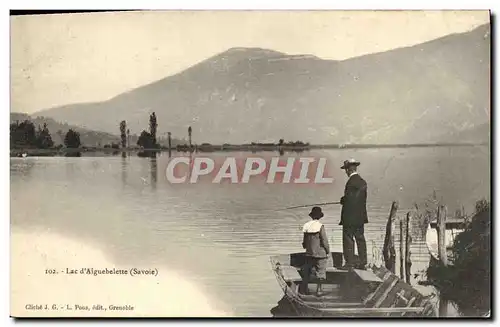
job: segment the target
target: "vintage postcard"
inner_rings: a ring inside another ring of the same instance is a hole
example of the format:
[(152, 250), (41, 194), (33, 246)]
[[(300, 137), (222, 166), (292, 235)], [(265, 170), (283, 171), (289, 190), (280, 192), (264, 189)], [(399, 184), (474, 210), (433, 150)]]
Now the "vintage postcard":
[(10, 286), (11, 317), (410, 317), (490, 317), (490, 195), (491, 191), (490, 116), (491, 37), (490, 11), (150, 11), (11, 14), (10, 199)]

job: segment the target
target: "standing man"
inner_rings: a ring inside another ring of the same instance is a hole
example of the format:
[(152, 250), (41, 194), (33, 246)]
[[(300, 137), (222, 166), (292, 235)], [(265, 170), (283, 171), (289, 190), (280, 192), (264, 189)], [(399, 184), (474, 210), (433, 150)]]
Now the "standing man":
[[(366, 243), (364, 235), (364, 224), (368, 222), (366, 205), (367, 193), (367, 183), (357, 172), (357, 167), (361, 164), (357, 160), (351, 159), (345, 161), (341, 169), (344, 169), (348, 177), (344, 194), (340, 201), (342, 208), (340, 225), (343, 225), (343, 254), (347, 264), (342, 268), (347, 269), (351, 268), (366, 269), (367, 261), (367, 252)], [(359, 261), (354, 263), (354, 241), (356, 241), (358, 252)]]

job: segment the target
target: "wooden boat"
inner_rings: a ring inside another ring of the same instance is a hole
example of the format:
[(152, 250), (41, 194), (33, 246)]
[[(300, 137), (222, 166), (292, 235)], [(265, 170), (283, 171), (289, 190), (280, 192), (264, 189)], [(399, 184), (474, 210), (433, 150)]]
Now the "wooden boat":
[[(447, 251), (448, 259), (448, 264), (451, 265), (453, 264), (453, 256), (451, 248), (457, 235), (465, 230), (465, 224), (464, 220), (453, 219), (446, 221), (445, 226), (445, 242)], [(437, 224), (434, 220), (433, 222), (429, 223), (426, 234), (426, 244), (430, 254), (433, 259), (439, 260), (438, 247)]]
[(308, 285), (303, 284), (303, 277), (302, 268), (305, 262), (305, 253), (295, 253), (272, 256), (270, 261), (278, 282), (284, 293), (284, 299), (286, 299), (296, 315), (310, 317), (405, 317), (436, 316), (436, 312), (431, 302), (411, 286), (400, 279), (384, 267), (377, 267), (373, 266), (365, 270), (352, 269), (348, 270), (337, 269), (342, 265), (342, 253), (332, 252), (327, 264), (327, 277), (322, 286), (324, 295), (320, 296), (315, 295), (317, 281), (310, 280)]

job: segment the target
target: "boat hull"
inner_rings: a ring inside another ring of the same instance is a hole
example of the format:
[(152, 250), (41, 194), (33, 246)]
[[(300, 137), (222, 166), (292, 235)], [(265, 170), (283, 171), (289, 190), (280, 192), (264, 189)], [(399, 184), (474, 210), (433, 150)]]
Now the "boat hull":
[[(298, 276), (290, 273), (291, 266), (299, 271), (304, 259), (304, 253), (296, 253), (288, 255), (280, 255), (271, 257), (271, 264), (279, 284), (285, 295), (280, 301), (278, 307), (273, 308), (272, 312), (274, 316), (315, 317), (397, 317), (436, 316), (435, 309), (426, 297), (383, 267), (372, 267), (367, 272), (343, 271), (337, 270), (338, 263), (330, 261), (330, 270), (327, 269), (327, 280), (326, 284), (333, 284), (341, 290), (338, 297), (332, 296), (303, 295), (299, 288), (301, 281)], [(373, 288), (373, 282), (364, 280), (365, 284), (356, 284), (352, 278), (355, 274), (370, 276), (379, 280)], [(346, 278), (339, 278), (332, 282), (328, 276), (329, 271), (338, 275), (346, 276)], [(355, 299), (357, 292), (364, 292), (370, 295)]]

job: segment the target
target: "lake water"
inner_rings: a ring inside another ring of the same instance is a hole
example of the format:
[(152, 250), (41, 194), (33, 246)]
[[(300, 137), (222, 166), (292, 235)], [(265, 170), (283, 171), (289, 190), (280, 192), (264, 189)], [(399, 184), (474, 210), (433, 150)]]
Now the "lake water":
[[(328, 161), (330, 175), (334, 178), (334, 183), (322, 185), (268, 184), (256, 179), (248, 184), (213, 184), (205, 181), (197, 184), (169, 184), (164, 176), (169, 154), (163, 153), (154, 158), (140, 158), (135, 155), (98, 157), (86, 156), (75, 158), (67, 157), (11, 158), (11, 225), (13, 231), (57, 234), (98, 249), (113, 265), (159, 267), (159, 275), (164, 270), (175, 271), (196, 284), (217, 308), (235, 316), (270, 316), (270, 311), (283, 296), (270, 268), (269, 256), (279, 253), (301, 252), (301, 226), (307, 221), (310, 208), (291, 210), (274, 210), (290, 206), (340, 200), (346, 181), (346, 175), (338, 168), (343, 160), (353, 157), (362, 162), (359, 171), (368, 184), (368, 206), (370, 223), (366, 227), (369, 260), (380, 262), (385, 226), (392, 200), (400, 202), (399, 216), (403, 215), (416, 203), (421, 203), (432, 196), (434, 189), (451, 212), (463, 205), (468, 213), (472, 211), (476, 200), (490, 197), (490, 153), (488, 147), (438, 147), (431, 148), (336, 150), (305, 152), (301, 156), (325, 157)], [(341, 251), (340, 207), (332, 205), (323, 207), (325, 224), (332, 249)], [(425, 242), (417, 239), (412, 246), (413, 273), (423, 270), (429, 258)], [(246, 157), (249, 153), (217, 153), (209, 156), (221, 158), (225, 156)], [(178, 294), (156, 294), (150, 296), (177, 298)]]

